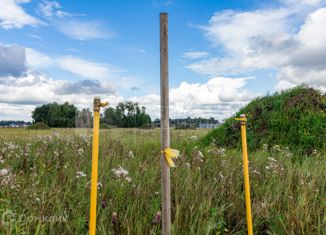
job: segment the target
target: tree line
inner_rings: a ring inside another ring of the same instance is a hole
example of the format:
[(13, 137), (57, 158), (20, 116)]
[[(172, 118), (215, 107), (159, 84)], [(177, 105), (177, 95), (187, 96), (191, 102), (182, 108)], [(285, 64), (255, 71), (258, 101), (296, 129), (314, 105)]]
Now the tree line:
[[(92, 113), (90, 109), (86, 109), (78, 110), (74, 105), (67, 102), (63, 104), (59, 104), (55, 102), (53, 103), (45, 104), (41, 106), (36, 107), (32, 114), (33, 122), (35, 123), (40, 122), (44, 123), (50, 127), (68, 128), (75, 127), (91, 127), (93, 118)], [(127, 101), (125, 102), (120, 102), (115, 108), (111, 107), (107, 108), (101, 116), (100, 122), (102, 126), (111, 126), (129, 128), (136, 127), (140, 127), (151, 124), (151, 120), (150, 116), (146, 113), (146, 109), (144, 106), (140, 107), (136, 102)]]
[(31, 124), (31, 122), (27, 122), (20, 120), (1, 120), (0, 123), (0, 127), (16, 126), (14, 127), (18, 126), (19, 127), (29, 125)]
[[(194, 118), (189, 117), (185, 118), (169, 119), (171, 128), (184, 129), (191, 129), (201, 127), (201, 124), (213, 124), (217, 125), (221, 123), (216, 119), (212, 117), (208, 118), (195, 117), (195, 118)], [(152, 122), (155, 127), (159, 127), (160, 125), (160, 119), (156, 119)]]

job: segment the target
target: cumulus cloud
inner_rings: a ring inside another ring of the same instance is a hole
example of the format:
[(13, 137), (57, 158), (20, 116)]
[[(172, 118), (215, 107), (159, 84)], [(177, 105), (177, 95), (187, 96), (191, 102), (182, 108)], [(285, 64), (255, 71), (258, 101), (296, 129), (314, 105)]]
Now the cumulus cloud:
[[(220, 57), (213, 57), (202, 59), (186, 66), (196, 72), (208, 76), (244, 74), (254, 73), (258, 70), (263, 69), (275, 69), (278, 73), (277, 78), (278, 80), (277, 89), (288, 88), (303, 83), (317, 86), (325, 90), (326, 86), (325, 72), (326, 70), (326, 58), (325, 54), (326, 50), (326, 33), (325, 29), (326, 21), (326, 8), (321, 7), (324, 1), (298, 1), (290, 0), (281, 2), (285, 4), (278, 8), (259, 9), (253, 11), (241, 12), (229, 10), (215, 13), (206, 26), (201, 27), (212, 44), (224, 52)], [(297, 8), (298, 5), (310, 5), (304, 10)]]
[[(235, 112), (239, 108), (248, 102), (258, 94), (252, 94), (245, 89), (244, 88), (247, 82), (250, 78), (238, 78), (216, 77), (209, 80), (205, 83), (189, 83), (184, 81), (177, 87), (170, 89), (170, 116), (174, 118), (191, 116), (194, 117), (211, 117), (213, 116), (221, 119), (225, 118)], [(142, 96), (143, 97), (134, 97), (131, 99), (146, 107), (149, 114), (154, 118), (158, 118), (160, 115), (160, 99), (159, 95), (153, 94)]]
[(17, 45), (13, 45), (9, 46), (3, 45), (0, 44), (0, 76), (3, 75), (7, 75), (18, 76), (20, 75), (26, 70), (25, 65), (25, 49), (22, 47)]
[(36, 26), (40, 24), (40, 21), (27, 13), (24, 10), (21, 6), (22, 3), (27, 3), (31, 1), (29, 0), (1, 0), (0, 3), (0, 27), (5, 29), (20, 28), (21, 28), (27, 25), (32, 26)]
[[(52, 102), (57, 102), (62, 103), (66, 101), (74, 104), (79, 108), (90, 107), (95, 94), (100, 95), (104, 99), (110, 100), (113, 105), (122, 100), (122, 97), (117, 94), (116, 90), (117, 86), (110, 78), (118, 76), (121, 70), (115, 69), (110, 65), (93, 62), (70, 56), (56, 57), (52, 58), (45, 54), (36, 50), (15, 45), (8, 46), (0, 44), (0, 106), (6, 109), (0, 111), (0, 115), (2, 119), (14, 119), (21, 118), (25, 120), (30, 120), (30, 114), (36, 105)], [(63, 69), (81, 78), (81, 80), (71, 81), (60, 79), (53, 79), (46, 74), (40, 71), (51, 66)]]
[(0, 77), (0, 107), (11, 106), (10, 111), (6, 110), (1, 110), (1, 116), (7, 116), (15, 119), (24, 115), (24, 120), (30, 120), (30, 115), (35, 106), (46, 103), (55, 102), (62, 103), (66, 101), (74, 104), (79, 108), (90, 107), (95, 94), (100, 94), (103, 99), (110, 100), (117, 102), (122, 100), (122, 98), (116, 94), (114, 87), (96, 80), (85, 80), (74, 82), (70, 82), (66, 80), (57, 80), (50, 78), (46, 75), (38, 72), (29, 71), (19, 77), (8, 76), (4, 77)]

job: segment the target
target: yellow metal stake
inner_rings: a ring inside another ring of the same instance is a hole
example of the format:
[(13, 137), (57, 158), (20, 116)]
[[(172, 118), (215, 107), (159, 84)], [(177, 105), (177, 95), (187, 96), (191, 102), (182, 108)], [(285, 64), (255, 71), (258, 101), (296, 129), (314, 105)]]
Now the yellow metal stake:
[(247, 219), (248, 235), (253, 235), (252, 220), (251, 208), (250, 193), (249, 175), (248, 160), (247, 146), (246, 131), (246, 123), (247, 119), (243, 113), (240, 117), (241, 118), (236, 118), (236, 120), (239, 120), (241, 125), (242, 145), (243, 160), (244, 168), (244, 175), (245, 189), (246, 209)]
[(100, 108), (103, 107), (107, 106), (108, 104), (107, 102), (101, 103), (101, 101), (99, 97), (95, 97), (94, 100), (94, 110), (93, 131), (93, 135), (92, 156), (92, 165), (91, 186), (91, 192), (90, 213), (89, 235), (95, 235), (96, 233), (96, 217), (97, 199), (98, 169), (99, 137), (99, 128), (100, 112)]

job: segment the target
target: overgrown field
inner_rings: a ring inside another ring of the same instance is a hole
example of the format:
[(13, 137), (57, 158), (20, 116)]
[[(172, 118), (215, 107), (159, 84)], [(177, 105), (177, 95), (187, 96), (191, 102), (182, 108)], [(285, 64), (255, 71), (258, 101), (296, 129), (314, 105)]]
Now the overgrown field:
[[(1, 221), (0, 234), (86, 234), (88, 230), (91, 164), (91, 133), (84, 130), (56, 130), (36, 131), (0, 129), (0, 209)], [(228, 150), (212, 145), (200, 148), (197, 140), (207, 134), (206, 130), (172, 130), (171, 147), (181, 150), (182, 156), (175, 161), (178, 167), (171, 169), (172, 211), (173, 234), (246, 234), (246, 223), (241, 151), (237, 150)], [(101, 130), (99, 167), (98, 234), (160, 234), (161, 228), (153, 219), (160, 209), (161, 199), (160, 160), (160, 129), (150, 130), (126, 129)], [(325, 152), (314, 151), (308, 156), (294, 156), (286, 146), (282, 147), (276, 145), (270, 146), (266, 143), (258, 150), (249, 154), (252, 206), (254, 229), (255, 234), (326, 234), (326, 175)], [(118, 223), (112, 225), (111, 216), (114, 211), (118, 216)]]

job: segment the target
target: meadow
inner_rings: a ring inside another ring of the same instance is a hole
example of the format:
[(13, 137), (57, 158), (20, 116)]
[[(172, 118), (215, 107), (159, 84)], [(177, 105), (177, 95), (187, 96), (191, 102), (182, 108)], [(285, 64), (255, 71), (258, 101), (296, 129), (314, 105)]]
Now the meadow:
[[(91, 164), (91, 131), (84, 129), (58, 129), (44, 130), (4, 129), (0, 130), (0, 234), (87, 234), (88, 230)], [(171, 146), (181, 151), (181, 155), (175, 162), (178, 167), (171, 169), (172, 234), (246, 234), (246, 221), (241, 151), (237, 149), (224, 149), (214, 144), (203, 147), (199, 140), (207, 134), (209, 130), (171, 130)], [(100, 142), (97, 228), (98, 234), (161, 234), (159, 213), (161, 204), (160, 157), (160, 130), (120, 129), (101, 130)], [(249, 153), (251, 192), (254, 234), (326, 234), (326, 175), (325, 152), (314, 151), (307, 156), (293, 154), (287, 146), (274, 145), (270, 146), (265, 142), (259, 149)], [(113, 212), (117, 214), (117, 219), (112, 217)]]

